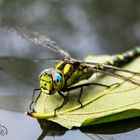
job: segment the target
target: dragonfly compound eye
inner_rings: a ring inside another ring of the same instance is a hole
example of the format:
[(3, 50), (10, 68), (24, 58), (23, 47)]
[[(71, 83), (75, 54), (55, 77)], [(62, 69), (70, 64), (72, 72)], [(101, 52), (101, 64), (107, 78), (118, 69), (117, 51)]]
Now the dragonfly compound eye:
[(54, 89), (59, 90), (61, 90), (63, 88), (64, 84), (64, 77), (61, 71), (57, 70), (54, 70), (52, 74), (53, 80), (53, 85)]

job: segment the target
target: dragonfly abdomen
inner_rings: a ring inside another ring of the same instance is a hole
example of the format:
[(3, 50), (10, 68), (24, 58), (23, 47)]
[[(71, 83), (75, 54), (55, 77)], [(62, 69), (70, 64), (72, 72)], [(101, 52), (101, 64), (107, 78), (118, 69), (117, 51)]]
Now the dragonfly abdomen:
[(115, 66), (119, 67), (117, 66), (121, 66), (129, 62), (135, 58), (139, 56), (140, 56), (140, 47), (138, 47), (134, 48), (134, 49), (122, 54), (114, 56), (115, 57), (105, 63), (106, 64)]

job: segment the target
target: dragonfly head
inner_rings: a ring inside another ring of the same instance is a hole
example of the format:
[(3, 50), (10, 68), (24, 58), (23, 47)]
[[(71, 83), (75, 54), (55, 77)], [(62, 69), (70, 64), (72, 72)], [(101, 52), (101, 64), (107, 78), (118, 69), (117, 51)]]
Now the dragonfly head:
[(49, 95), (51, 95), (55, 93), (56, 91), (60, 91), (64, 86), (65, 82), (64, 79), (64, 75), (60, 70), (56, 70), (52, 68), (48, 68), (50, 69), (46, 69), (41, 72), (40, 77), (40, 87), (42, 91), (43, 92)]

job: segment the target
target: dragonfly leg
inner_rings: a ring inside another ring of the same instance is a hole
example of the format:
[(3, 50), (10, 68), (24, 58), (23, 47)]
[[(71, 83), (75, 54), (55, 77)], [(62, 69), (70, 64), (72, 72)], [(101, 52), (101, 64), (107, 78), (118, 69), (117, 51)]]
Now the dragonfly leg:
[(32, 106), (34, 102), (34, 98), (37, 90), (38, 92), (40, 89), (41, 88), (37, 89), (34, 89), (33, 92), (32, 96), (32, 100), (30, 104), (29, 109), (32, 110)]
[(116, 85), (118, 87), (122, 84), (119, 83), (114, 83), (110, 85), (109, 86), (110, 89), (111, 87)]
[(119, 86), (120, 84), (119, 83), (115, 83), (110, 85), (108, 85), (97, 83), (84, 83), (86, 84), (82, 84), (71, 87), (66, 89), (65, 91), (67, 91), (68, 93), (66, 96), (64, 95), (59, 91), (58, 92), (59, 95), (64, 99), (62, 103), (59, 107), (54, 110), (54, 116), (56, 116), (56, 111), (63, 107), (68, 101), (69, 99), (68, 98), (69, 91), (79, 88), (81, 88), (79, 96), (77, 102), (78, 100), (78, 103), (82, 106), (80, 107), (84, 107), (84, 106), (81, 101), (82, 96), (83, 92), (83, 87), (87, 86), (96, 85), (104, 87), (109, 88), (112, 86), (117, 85)]
[(83, 92), (83, 87), (87, 86), (96, 85), (104, 87), (109, 88), (115, 85), (119, 85), (117, 86), (121, 85), (119, 83), (115, 83), (110, 85), (100, 84), (101, 83), (96, 83), (92, 82), (94, 83), (87, 83), (74, 86), (67, 89), (66, 90), (66, 91), (70, 91), (78, 88), (81, 88), (80, 93), (78, 98), (78, 102), (81, 106), (81, 107), (85, 106), (81, 103), (81, 100)]
[[(58, 93), (64, 99), (61, 105), (54, 110), (54, 116), (56, 116), (56, 112), (58, 110), (61, 108), (68, 102), (69, 99), (68, 99), (68, 94), (66, 96), (61, 93), (59, 90)], [(68, 93), (70, 93), (68, 92)]]
[(83, 87), (82, 85), (80, 92), (78, 99), (78, 102), (81, 106), (82, 108), (84, 106), (81, 101), (80, 102), (82, 95), (83, 91)]
[[(80, 100), (81, 100), (82, 95), (83, 91), (83, 87), (85, 86), (89, 86), (95, 84), (95, 83), (91, 83), (88, 85), (86, 85), (86, 84), (81, 87), (80, 93), (78, 99), (78, 103), (82, 106), (80, 107), (84, 107), (84, 106)], [(120, 83), (114, 83), (110, 85), (98, 84), (97, 82), (96, 84), (101, 85), (99, 86), (104, 86), (108, 88), (112, 88), (110, 87), (117, 85), (115, 86), (120, 86)]]

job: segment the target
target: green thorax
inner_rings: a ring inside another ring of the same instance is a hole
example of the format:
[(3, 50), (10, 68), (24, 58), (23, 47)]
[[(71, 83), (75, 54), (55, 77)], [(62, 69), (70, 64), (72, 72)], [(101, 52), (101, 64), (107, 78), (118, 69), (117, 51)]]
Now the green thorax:
[(93, 73), (93, 70), (89, 68), (91, 67), (82, 64), (78, 62), (66, 60), (67, 61), (61, 61), (56, 65), (55, 69), (62, 71), (63, 75), (64, 73), (65, 84), (64, 88), (65, 88), (72, 85), (77, 83), (78, 82), (82, 80), (88, 79)]

